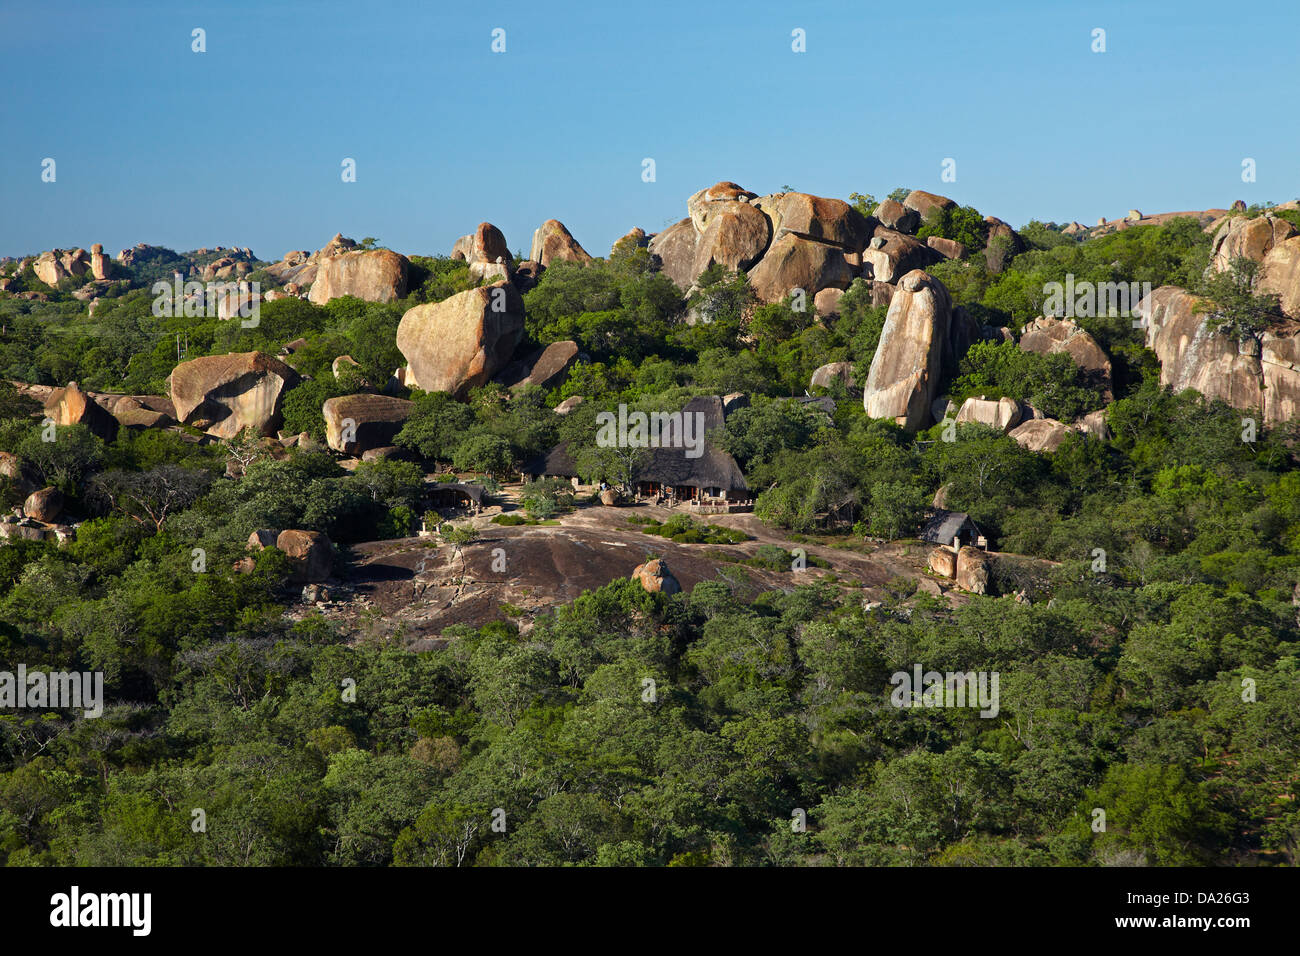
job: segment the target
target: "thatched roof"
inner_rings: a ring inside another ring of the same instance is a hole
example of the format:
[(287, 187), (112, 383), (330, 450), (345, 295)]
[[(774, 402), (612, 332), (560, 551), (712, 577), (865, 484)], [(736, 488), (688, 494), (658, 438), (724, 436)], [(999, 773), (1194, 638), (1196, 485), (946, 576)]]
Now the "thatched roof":
[(749, 490), (744, 475), (731, 455), (706, 442), (701, 457), (687, 458), (684, 449), (676, 448), (648, 449), (647, 462), (634, 474), (634, 482), (655, 482), (667, 485), (703, 488), (717, 487), (726, 490)]
[(468, 483), (450, 482), (429, 482), (425, 488), (426, 494), (432, 496), (442, 492), (455, 492), (469, 498), (477, 505), (482, 506), (485, 490), (482, 486)]
[(535, 456), (523, 465), (521, 469), (522, 473), (531, 475), (564, 477), (568, 478), (581, 477), (567, 449), (567, 442), (561, 442), (542, 455)]
[(944, 509), (935, 509), (919, 534), (921, 540), (938, 544), (951, 544), (953, 540), (963, 529), (974, 535), (979, 535), (978, 526), (972, 521), (967, 513), (948, 511)]

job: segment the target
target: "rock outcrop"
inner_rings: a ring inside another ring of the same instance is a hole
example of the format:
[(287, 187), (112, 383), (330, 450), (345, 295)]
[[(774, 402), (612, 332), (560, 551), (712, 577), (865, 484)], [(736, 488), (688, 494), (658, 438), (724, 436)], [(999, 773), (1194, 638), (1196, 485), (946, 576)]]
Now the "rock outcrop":
[(661, 559), (653, 559), (635, 568), (631, 575), (632, 579), (638, 581), (647, 592), (656, 592), (671, 595), (681, 591), (681, 585), (669, 570), (666, 562)]
[(1022, 415), (1020, 403), (1010, 398), (1005, 397), (995, 400), (988, 400), (973, 397), (965, 400), (956, 417), (957, 424), (973, 423), (992, 428), (1005, 434), (1021, 422)]
[(1281, 309), (1293, 319), (1300, 319), (1300, 236), (1294, 236), (1274, 245), (1265, 256), (1259, 274), (1256, 291), (1260, 293), (1279, 295)]
[(276, 537), (275, 546), (287, 556), (291, 570), (291, 580), (295, 583), (312, 583), (326, 581), (331, 574), (334, 555), (334, 548), (329, 538), (320, 532), (303, 530), (284, 530)]
[(902, 204), (905, 208), (913, 210), (919, 215), (922, 223), (935, 212), (957, 207), (956, 202), (949, 198), (921, 190), (913, 190), (903, 199)]
[(54, 524), (62, 513), (64, 504), (64, 496), (57, 488), (47, 487), (31, 493), (25, 500), (23, 506), (23, 515), (46, 524)]
[(500, 282), (493, 285), (464, 291), (439, 302), (417, 306), (405, 312), (397, 331), (396, 344), (408, 362), (407, 385), (429, 391), (441, 391), (461, 396), (471, 388), (484, 384), (508, 362), (523, 333), (524, 323), (523, 299), (509, 282)]
[(928, 425), (941, 377), (952, 309), (949, 294), (942, 284), (921, 270), (914, 270), (903, 277), (889, 309), (864, 391), (864, 405), (867, 415), (874, 418), (891, 418), (910, 432)]
[(983, 595), (987, 593), (990, 574), (990, 563), (988, 555), (983, 551), (975, 547), (965, 546), (956, 555), (955, 579), (958, 587), (973, 594)]
[(1210, 268), (1218, 273), (1228, 271), (1234, 258), (1245, 258), (1260, 263), (1274, 247), (1296, 235), (1298, 230), (1287, 220), (1266, 214), (1255, 218), (1239, 216), (1228, 219), (1217, 230), (1212, 240)]
[(829, 287), (847, 289), (853, 278), (853, 272), (838, 246), (806, 239), (792, 233), (788, 233), (772, 243), (757, 265), (749, 273), (750, 284), (759, 300), (766, 302), (779, 301), (796, 289), (802, 289), (807, 296), (813, 296), (821, 290)]
[(1054, 452), (1073, 430), (1068, 426), (1056, 420), (1045, 418), (1034, 418), (1025, 421), (1009, 432), (1008, 436), (1027, 449), (1036, 452)]
[(281, 424), (281, 404), (285, 392), (299, 382), (299, 374), (284, 363), (262, 352), (249, 352), (197, 358), (178, 364), (169, 377), (169, 389), (177, 420), (201, 429), (218, 438), (232, 438), (245, 428), (251, 428), (259, 435), (272, 436)]
[(330, 448), (341, 453), (358, 456), (372, 449), (389, 446), (414, 409), (414, 402), (389, 396), (365, 393), (331, 398), (325, 401), (322, 407), (322, 414), (325, 421), (327, 442)]
[(579, 353), (577, 343), (571, 340), (552, 343), (521, 360), (512, 363), (495, 376), (495, 381), (513, 390), (532, 385), (548, 389), (554, 388), (561, 384), (572, 366), (577, 360)]
[(823, 365), (814, 371), (810, 379), (810, 387), (824, 387), (829, 388), (832, 382), (838, 380), (851, 389), (856, 385), (853, 374), (853, 362), (836, 362)]
[(549, 219), (534, 232), (529, 259), (545, 267), (556, 261), (567, 261), (585, 264), (593, 258), (587, 253), (562, 223), (554, 219)]
[(371, 302), (391, 302), (406, 296), (410, 262), (405, 257), (388, 250), (348, 252), (322, 259), (308, 297), (314, 304), (324, 304), (335, 298), (349, 295)]
[(76, 382), (70, 382), (66, 387), (53, 390), (44, 403), (44, 414), (60, 426), (80, 424), (85, 426), (102, 439), (110, 441), (116, 437), (118, 422), (93, 399), (91, 395), (81, 389)]
[(1019, 346), (1024, 351), (1042, 355), (1064, 352), (1084, 371), (1090, 385), (1100, 391), (1105, 402), (1112, 401), (1112, 365), (1108, 357), (1091, 335), (1071, 320), (1046, 317), (1039, 317), (1023, 328)]
[(759, 260), (769, 245), (771, 226), (768, 217), (756, 207), (745, 201), (711, 202), (707, 214), (702, 216), (707, 223), (695, 242), (695, 256), (692, 267), (693, 274), (697, 276), (716, 263), (732, 270), (746, 270)]
[(939, 576), (951, 579), (956, 577), (957, 561), (957, 555), (950, 546), (940, 545), (932, 549), (929, 555), (928, 566), (931, 571)]
[(881, 226), (876, 229), (873, 236), (861, 253), (863, 277), (883, 283), (895, 283), (904, 275), (916, 269), (922, 269), (941, 259), (942, 255), (925, 243), (910, 236)]
[(653, 236), (649, 241), (648, 248), (651, 254), (656, 257), (662, 272), (684, 291), (690, 288), (699, 274), (694, 272), (695, 250), (697, 235), (691, 218), (687, 217)]

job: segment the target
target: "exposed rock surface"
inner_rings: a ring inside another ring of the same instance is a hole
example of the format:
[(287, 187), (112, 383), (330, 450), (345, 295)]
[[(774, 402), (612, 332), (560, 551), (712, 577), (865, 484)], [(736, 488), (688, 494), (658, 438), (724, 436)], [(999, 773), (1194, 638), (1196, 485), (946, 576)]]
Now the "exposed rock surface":
[(977, 548), (965, 546), (957, 553), (955, 574), (957, 586), (971, 593), (981, 595), (986, 594), (989, 580), (989, 558), (985, 552)]
[(837, 246), (822, 242), (809, 240), (792, 233), (788, 233), (773, 242), (758, 264), (749, 273), (749, 279), (756, 296), (763, 302), (777, 302), (796, 289), (802, 289), (809, 298), (825, 288), (847, 289), (853, 278), (853, 272), (844, 257), (843, 251)]
[(1106, 402), (1112, 401), (1112, 365), (1108, 357), (1091, 335), (1071, 320), (1048, 317), (1039, 317), (1024, 327), (1019, 345), (1022, 350), (1042, 355), (1064, 352), (1086, 373), (1090, 385), (1100, 390)]
[(1008, 433), (1010, 438), (1029, 450), (1036, 452), (1054, 452), (1072, 431), (1072, 429), (1058, 421), (1046, 418), (1035, 418), (1023, 422)]
[(529, 259), (539, 263), (544, 267), (555, 261), (567, 261), (586, 264), (593, 259), (582, 247), (563, 224), (557, 220), (549, 219), (534, 232)]
[(59, 426), (82, 424), (104, 440), (111, 441), (116, 437), (118, 422), (74, 382), (70, 382), (66, 387), (55, 389), (50, 393), (44, 404), (45, 415), (51, 419)]
[(329, 578), (333, 566), (334, 550), (331, 540), (320, 532), (301, 530), (284, 530), (276, 537), (275, 546), (287, 556), (291, 570), (291, 580), (297, 583), (321, 582)]
[(659, 592), (668, 595), (676, 594), (681, 591), (681, 585), (669, 570), (666, 562), (661, 559), (654, 559), (636, 567), (632, 573), (631, 577), (639, 582), (644, 589), (649, 592)]
[(956, 577), (957, 565), (957, 555), (951, 547), (941, 545), (933, 548), (929, 555), (928, 566), (935, 574), (951, 579)]
[(915, 234), (920, 225), (920, 214), (914, 209), (910, 209), (895, 200), (888, 199), (878, 205), (874, 213), (875, 218), (884, 226), (889, 229), (911, 235)]
[(943, 257), (926, 244), (912, 237), (881, 226), (876, 229), (874, 234), (861, 254), (864, 278), (886, 283), (896, 283), (902, 276), (915, 269), (922, 269)]
[(957, 424), (973, 423), (984, 425), (1004, 433), (1008, 432), (1020, 422), (1022, 415), (1020, 404), (1016, 401), (1006, 397), (995, 400), (987, 400), (973, 397), (965, 400), (956, 417)]
[(169, 376), (169, 388), (177, 420), (197, 427), (216, 437), (233, 438), (247, 426), (263, 436), (273, 435), (281, 422), (281, 403), (285, 392), (299, 382), (299, 374), (284, 363), (262, 352), (249, 352), (196, 358), (179, 364)]
[(458, 395), (485, 383), (508, 362), (524, 330), (524, 302), (512, 284), (503, 282), (462, 292), (440, 302), (417, 306), (405, 312), (397, 331), (396, 344), (409, 363), (406, 384), (427, 391), (442, 391)]
[(1265, 256), (1260, 270), (1256, 291), (1260, 293), (1270, 293), (1279, 295), (1282, 310), (1293, 319), (1300, 319), (1300, 236), (1295, 236), (1274, 245)]
[(837, 362), (823, 365), (814, 371), (810, 380), (810, 387), (829, 387), (832, 381), (839, 380), (852, 389), (855, 385), (853, 374), (853, 362)]
[(322, 407), (322, 414), (326, 424), (327, 443), (332, 450), (356, 456), (375, 448), (391, 445), (394, 437), (409, 417), (414, 407), (413, 402), (395, 397), (365, 393), (331, 398), (325, 401)]
[(698, 274), (694, 271), (695, 253), (697, 234), (691, 219), (687, 217), (652, 237), (648, 245), (650, 253), (657, 257), (662, 272), (684, 291), (690, 288)]
[(949, 198), (921, 190), (913, 190), (903, 199), (902, 204), (905, 208), (913, 210), (918, 214), (923, 222), (934, 212), (956, 207), (956, 202)]
[(1255, 218), (1239, 216), (1227, 220), (1219, 228), (1212, 239), (1210, 268), (1217, 272), (1228, 271), (1234, 258), (1246, 258), (1259, 263), (1277, 245), (1297, 234), (1297, 230), (1289, 221), (1266, 214)]
[(569, 370), (578, 358), (579, 350), (575, 341), (567, 340), (553, 343), (523, 359), (512, 363), (496, 376), (495, 380), (513, 390), (530, 385), (551, 389), (561, 384)]
[(928, 424), (941, 375), (952, 309), (949, 294), (942, 284), (923, 271), (915, 270), (903, 277), (889, 309), (864, 391), (864, 408), (871, 418), (892, 418), (910, 432)]
[(55, 487), (46, 487), (30, 494), (25, 500), (23, 506), (24, 515), (35, 520), (48, 524), (54, 523), (63, 511), (64, 501), (64, 495)]
[(324, 259), (319, 263), (317, 274), (309, 295), (310, 302), (324, 304), (335, 298), (348, 295), (371, 302), (390, 302), (406, 296), (409, 268), (409, 262), (405, 257), (388, 250), (348, 252)]
[(716, 263), (733, 270), (749, 269), (763, 254), (769, 244), (771, 225), (766, 215), (756, 207), (745, 202), (711, 202), (706, 225), (696, 241), (692, 271), (696, 277)]

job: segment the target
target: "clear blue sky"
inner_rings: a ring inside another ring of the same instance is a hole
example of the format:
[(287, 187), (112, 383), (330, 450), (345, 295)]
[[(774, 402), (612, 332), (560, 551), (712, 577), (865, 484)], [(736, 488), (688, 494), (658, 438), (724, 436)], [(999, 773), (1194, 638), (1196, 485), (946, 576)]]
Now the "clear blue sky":
[[(634, 225), (653, 231), (682, 217), (691, 192), (725, 178), (762, 194), (783, 186), (836, 197), (906, 186), (937, 191), (1019, 225), (1031, 218), (1090, 223), (1137, 208), (1154, 213), (1300, 196), (1300, 128), (1294, 53), (1300, 10), (1297, 0), (1060, 3), (1049, 0), (909, 3), (637, 2), (269, 2), (0, 2), (0, 256), (103, 243), (110, 254), (141, 241), (182, 250), (215, 245), (249, 246), (263, 259), (321, 246), (338, 231), (410, 253), (447, 254), (454, 239), (487, 219), (502, 228), (513, 249), (527, 251), (534, 227), (556, 217), (596, 256)], [(357, 160), (357, 183), (340, 181), (343, 157)], [(43, 158), (57, 161), (57, 183), (40, 182)], [(206, 29), (207, 53), (190, 51), (194, 27)], [(1257, 183), (1240, 180), (1244, 157), (1257, 160)], [(656, 159), (657, 182), (641, 181), (642, 158)], [(941, 161), (956, 159), (957, 182), (941, 182)], [(1106, 29), (1107, 53), (1090, 51), (1095, 27)], [(807, 53), (791, 52), (794, 28), (806, 30)], [(495, 27), (506, 29), (506, 53), (490, 51)]]

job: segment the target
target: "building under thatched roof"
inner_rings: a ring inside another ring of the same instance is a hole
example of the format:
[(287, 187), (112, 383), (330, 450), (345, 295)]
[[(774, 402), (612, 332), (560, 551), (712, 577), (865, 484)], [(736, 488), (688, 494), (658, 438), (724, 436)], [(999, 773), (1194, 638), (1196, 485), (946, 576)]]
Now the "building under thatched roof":
[(486, 489), (479, 485), (466, 483), (442, 483), (434, 482), (426, 484), (424, 497), (433, 509), (449, 509), (464, 508), (476, 512), (482, 509)]
[(974, 545), (981, 536), (980, 530), (967, 513), (950, 511), (935, 508), (919, 534), (921, 540), (937, 544), (952, 545), (955, 539), (960, 539), (961, 545)]
[(568, 452), (567, 442), (560, 442), (544, 454), (536, 456), (521, 466), (521, 472), (526, 478), (533, 479), (551, 477), (571, 479), (580, 477), (577, 468)]
[(651, 495), (670, 492), (679, 498), (688, 499), (700, 497), (749, 498), (748, 486), (739, 467), (731, 455), (706, 442), (701, 457), (687, 457), (683, 448), (667, 448), (649, 449), (645, 463), (635, 471), (633, 480), (640, 494)]

